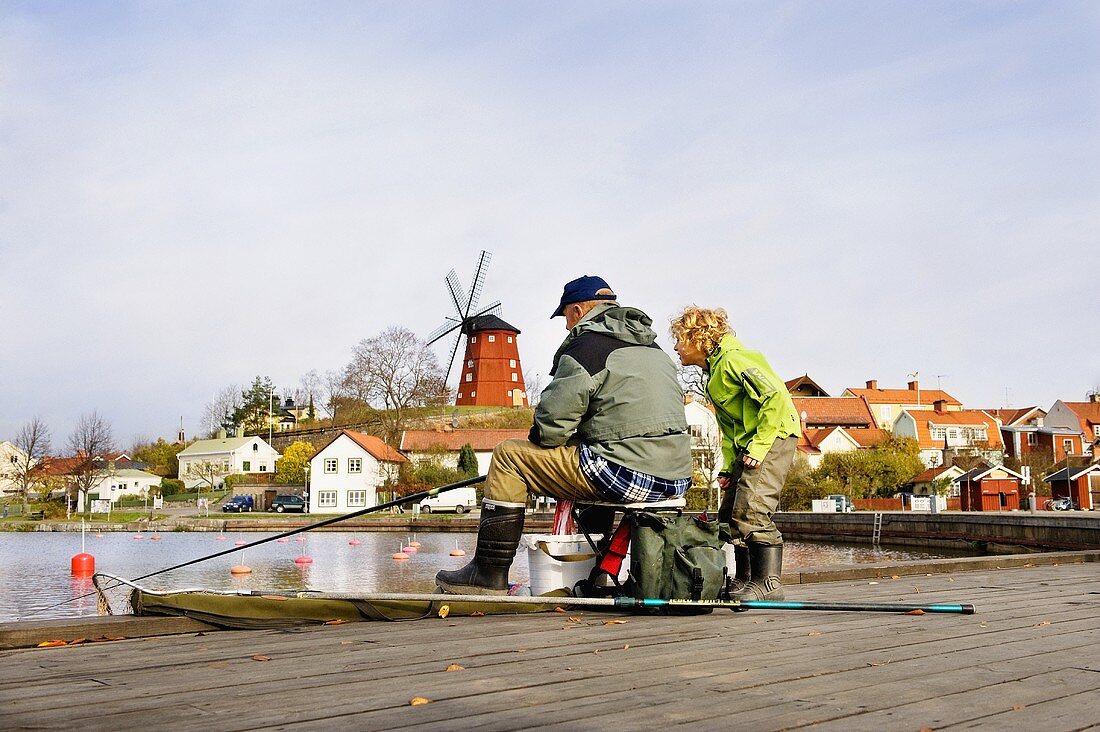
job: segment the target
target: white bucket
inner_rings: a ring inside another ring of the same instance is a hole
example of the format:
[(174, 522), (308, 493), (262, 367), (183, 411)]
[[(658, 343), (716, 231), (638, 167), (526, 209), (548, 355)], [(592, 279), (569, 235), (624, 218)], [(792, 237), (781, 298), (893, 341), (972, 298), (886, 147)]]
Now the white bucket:
[[(587, 578), (595, 565), (595, 552), (582, 534), (563, 535), (532, 534), (523, 536), (523, 544), (527, 547), (530, 577), (531, 595), (538, 595), (564, 588), (571, 590), (577, 582)], [(592, 535), (593, 541), (598, 541), (602, 535)]]

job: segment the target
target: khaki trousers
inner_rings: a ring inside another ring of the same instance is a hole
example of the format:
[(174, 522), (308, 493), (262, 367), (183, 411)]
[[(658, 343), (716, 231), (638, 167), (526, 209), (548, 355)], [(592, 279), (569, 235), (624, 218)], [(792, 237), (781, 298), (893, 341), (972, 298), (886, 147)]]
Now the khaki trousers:
[(576, 445), (568, 444), (562, 447), (546, 448), (536, 445), (525, 439), (505, 440), (495, 448), (488, 471), (484, 493), (485, 499), (499, 504), (518, 506), (526, 505), (528, 492), (564, 499), (600, 499), (600, 495), (591, 485), (579, 467), (579, 452)]
[(772, 519), (779, 502), (780, 493), (795, 456), (798, 438), (793, 436), (775, 442), (760, 465), (753, 469), (746, 469), (739, 459), (733, 466), (729, 486), (724, 492), (718, 515), (719, 521), (729, 524), (736, 538), (746, 542), (775, 546), (783, 543), (782, 537)]

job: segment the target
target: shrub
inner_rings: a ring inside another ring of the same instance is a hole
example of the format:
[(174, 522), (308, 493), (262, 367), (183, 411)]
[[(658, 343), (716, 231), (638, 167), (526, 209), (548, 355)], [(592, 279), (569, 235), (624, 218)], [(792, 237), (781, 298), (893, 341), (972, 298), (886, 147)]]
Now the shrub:
[(178, 495), (185, 492), (185, 486), (182, 480), (167, 478), (163, 478), (160, 485), (160, 492), (163, 497)]

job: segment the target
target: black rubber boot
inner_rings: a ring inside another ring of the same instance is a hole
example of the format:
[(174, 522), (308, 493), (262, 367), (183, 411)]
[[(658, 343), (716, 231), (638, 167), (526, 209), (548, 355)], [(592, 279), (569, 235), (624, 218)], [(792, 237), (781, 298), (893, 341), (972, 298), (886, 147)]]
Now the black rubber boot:
[(784, 595), (781, 580), (783, 545), (766, 545), (750, 542), (747, 546), (747, 552), (749, 556), (750, 580), (742, 591), (733, 595), (733, 599), (742, 600), (784, 600)]
[(751, 579), (750, 570), (750, 560), (748, 548), (742, 544), (735, 544), (734, 548), (735, 564), (734, 575), (729, 582), (728, 588), (731, 595), (742, 592)]
[(437, 585), (443, 592), (452, 594), (505, 595), (508, 590), (508, 574), (522, 533), (524, 522), (525, 507), (507, 507), (485, 502), (482, 507), (475, 556), (466, 566), (454, 571), (439, 571), (436, 576)]

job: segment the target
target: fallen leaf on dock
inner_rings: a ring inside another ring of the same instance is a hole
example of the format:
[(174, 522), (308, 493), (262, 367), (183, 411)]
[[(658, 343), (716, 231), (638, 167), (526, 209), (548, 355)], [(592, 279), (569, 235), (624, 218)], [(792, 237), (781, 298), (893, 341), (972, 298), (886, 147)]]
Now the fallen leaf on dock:
[(604, 621), (604, 625), (616, 625), (625, 624), (629, 621), (626, 620), (617, 619), (613, 620)]
[(353, 643), (353, 641), (345, 640), (340, 642), (341, 645), (349, 645)]
[(1039, 627), (1046, 626), (1051, 624), (1050, 621), (1043, 621), (1032, 627)]
[(445, 619), (449, 615), (450, 611), (449, 605), (442, 605), (438, 611), (438, 615), (441, 619)]
[(63, 640), (50, 640), (39, 643), (37, 647), (55, 647), (69, 645)]
[(448, 672), (465, 670), (465, 667), (455, 663), (451, 663), (445, 670)]
[(341, 619), (335, 619), (324, 622), (324, 625), (337, 625), (346, 623), (348, 621)]
[(949, 577), (948, 580), (948, 582), (955, 582), (955, 581), (953, 577)]
[(271, 658), (265, 655), (252, 655), (252, 660), (259, 662), (271, 661)]
[(921, 591), (919, 587), (914, 586), (913, 588), (915, 592), (915, 593), (919, 594)]
[(875, 585), (880, 584), (876, 581), (872, 581), (868, 582), (868, 585)]
[(868, 662), (868, 666), (872, 667), (876, 667), (885, 665), (891, 662), (888, 660), (886, 661), (882, 661)]
[(83, 638), (78, 638), (68, 642), (69, 645), (77, 645), (87, 643), (89, 639)]
[(807, 633), (807, 636), (817, 636), (821, 635), (821, 632), (817, 631), (811, 631)]
[(582, 622), (582, 618), (577, 616), (571, 616), (566, 619), (570, 622), (577, 623), (578, 623)]
[(1026, 708), (1026, 705), (1021, 704), (1019, 705), (1014, 705), (1009, 708), (1013, 711), (1017, 711), (1022, 710)]
[(630, 645), (628, 644), (624, 644), (623, 649), (624, 650), (628, 650), (630, 647)]
[(897, 575), (893, 575), (889, 577), (892, 580), (899, 580), (901, 576)]
[(905, 613), (907, 615), (924, 615), (925, 611), (919, 608), (917, 608), (912, 610)]
[(553, 612), (565, 614), (566, 612), (565, 608), (560, 607), (555, 607)]
[(928, 727), (922, 727), (919, 732), (934, 732), (934, 728)]
[(422, 697), (414, 697), (409, 702), (410, 706), (414, 706), (427, 704), (431, 703), (432, 700)]
[(218, 669), (225, 669), (230, 667), (230, 663), (225, 661), (217, 661), (206, 664), (209, 668)]
[(472, 617), (484, 617), (485, 613), (481, 611), (475, 611), (470, 613), (471, 618)]

